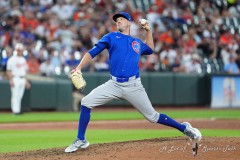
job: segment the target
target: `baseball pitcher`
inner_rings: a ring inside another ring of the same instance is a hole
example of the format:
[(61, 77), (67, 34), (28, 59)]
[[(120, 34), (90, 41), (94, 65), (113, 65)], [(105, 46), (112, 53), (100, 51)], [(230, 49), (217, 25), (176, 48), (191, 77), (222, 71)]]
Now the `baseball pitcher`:
[(116, 23), (118, 31), (109, 33), (103, 36), (94, 47), (85, 54), (77, 68), (72, 71), (72, 81), (76, 88), (81, 89), (85, 88), (86, 82), (82, 76), (81, 69), (95, 57), (105, 49), (107, 49), (109, 53), (110, 69), (110, 80), (94, 89), (86, 96), (82, 99), (81, 106), (81, 110), (78, 129), (78, 135), (71, 145), (65, 149), (65, 152), (73, 152), (81, 148), (86, 148), (90, 145), (85, 136), (86, 129), (90, 120), (90, 114), (92, 109), (97, 106), (102, 105), (114, 99), (124, 99), (130, 102), (148, 121), (173, 127), (182, 132), (190, 138), (197, 141), (201, 140), (202, 136), (199, 130), (193, 127), (187, 122), (179, 123), (166, 115), (155, 111), (141, 82), (138, 64), (141, 55), (148, 55), (153, 53), (154, 47), (153, 39), (151, 29), (147, 21), (142, 19), (139, 23), (146, 32), (146, 41), (144, 42), (137, 38), (130, 36), (130, 27), (132, 19), (128, 13), (124, 12), (119, 13), (114, 15), (113, 19)]

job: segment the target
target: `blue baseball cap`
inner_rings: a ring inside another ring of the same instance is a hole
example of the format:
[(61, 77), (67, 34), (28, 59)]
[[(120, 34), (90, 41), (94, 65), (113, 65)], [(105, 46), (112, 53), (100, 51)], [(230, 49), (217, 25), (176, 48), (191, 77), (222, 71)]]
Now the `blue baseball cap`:
[(133, 21), (132, 17), (127, 13), (125, 12), (121, 12), (117, 14), (116, 13), (113, 17), (113, 19), (116, 23), (116, 19), (120, 17), (122, 17), (128, 20), (129, 21)]

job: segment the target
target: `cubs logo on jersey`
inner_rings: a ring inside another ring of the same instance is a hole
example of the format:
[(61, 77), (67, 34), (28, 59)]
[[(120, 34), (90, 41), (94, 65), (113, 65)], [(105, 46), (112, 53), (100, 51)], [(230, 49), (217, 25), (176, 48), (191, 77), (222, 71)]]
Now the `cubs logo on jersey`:
[(132, 47), (135, 52), (139, 54), (140, 49), (140, 45), (137, 41), (133, 41), (132, 43)]

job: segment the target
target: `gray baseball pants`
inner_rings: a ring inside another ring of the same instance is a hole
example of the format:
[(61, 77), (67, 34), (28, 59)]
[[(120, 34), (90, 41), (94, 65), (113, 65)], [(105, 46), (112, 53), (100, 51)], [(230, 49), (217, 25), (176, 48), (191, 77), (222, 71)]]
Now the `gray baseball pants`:
[(148, 121), (155, 123), (158, 121), (159, 117), (159, 113), (155, 111), (146, 93), (145, 89), (142, 84), (140, 78), (136, 78), (138, 79), (134, 79), (127, 81), (129, 82), (120, 83), (115, 81), (111, 79), (110, 80), (94, 89), (87, 95), (82, 99), (81, 105), (83, 105), (89, 108), (93, 108), (97, 106), (102, 105), (112, 100), (117, 99), (124, 99), (131, 103)]

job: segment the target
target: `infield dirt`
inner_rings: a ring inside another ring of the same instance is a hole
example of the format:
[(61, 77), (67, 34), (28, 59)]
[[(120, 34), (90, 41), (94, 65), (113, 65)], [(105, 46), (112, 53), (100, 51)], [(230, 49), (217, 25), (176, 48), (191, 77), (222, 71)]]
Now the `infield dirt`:
[[(0, 160), (240, 160), (240, 138), (228, 137), (223, 137), (219, 138), (213, 137), (205, 137), (199, 144), (198, 154), (195, 158), (192, 154), (191, 143), (188, 138), (184, 137), (163, 138), (144, 140), (114, 143), (96, 144), (90, 145), (90, 147), (70, 154), (64, 153), (64, 148), (58, 148), (14, 153), (0, 154)], [(143, 120), (134, 120), (126, 122), (126, 121), (95, 121), (90, 122), (89, 129), (169, 129), (169, 127), (165, 127), (161, 125), (152, 124)], [(46, 123), (34, 123), (0, 124), (0, 129), (20, 130), (27, 129), (33, 130), (38, 129), (45, 130), (52, 129), (77, 129), (77, 122), (51, 122)], [(187, 120), (197, 128), (212, 129), (240, 129), (240, 120), (195, 120)], [(178, 121), (185, 121), (182, 119), (178, 119)]]
[(190, 142), (187, 138), (183, 137), (176, 137), (174, 138), (164, 138), (145, 140), (123, 142), (115, 143), (97, 144), (91, 145), (88, 149), (79, 150), (73, 153), (64, 153), (64, 148), (58, 148), (42, 150), (14, 153), (4, 154), (0, 155), (0, 160), (240, 160), (240, 138), (219, 138), (205, 137), (199, 144), (198, 154), (195, 158), (192, 154), (192, 150), (191, 147)]

